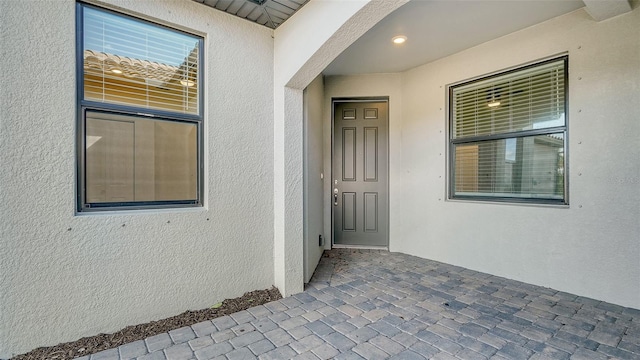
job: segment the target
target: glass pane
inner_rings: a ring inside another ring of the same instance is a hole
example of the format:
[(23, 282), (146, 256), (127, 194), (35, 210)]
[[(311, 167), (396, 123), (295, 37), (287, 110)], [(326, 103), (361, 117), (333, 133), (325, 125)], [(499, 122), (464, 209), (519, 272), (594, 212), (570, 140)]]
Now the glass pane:
[(127, 116), (88, 112), (86, 119), (86, 203), (100, 203), (154, 201), (196, 200), (198, 176), (197, 161), (197, 128), (195, 124), (145, 119)]
[(455, 196), (505, 197), (560, 200), (564, 199), (564, 138), (563, 133), (459, 144), (454, 146), (455, 170)]
[(511, 132), (565, 126), (564, 112), (565, 96), (564, 59), (553, 62), (515, 72), (493, 77), (461, 86), (452, 88), (453, 133), (452, 138), (458, 138), (508, 133)]
[(85, 6), (84, 11), (83, 35), (84, 53), (84, 99), (95, 101), (135, 106), (145, 108), (192, 114), (198, 114), (198, 89), (197, 76), (199, 68), (198, 60), (199, 38), (143, 21)]

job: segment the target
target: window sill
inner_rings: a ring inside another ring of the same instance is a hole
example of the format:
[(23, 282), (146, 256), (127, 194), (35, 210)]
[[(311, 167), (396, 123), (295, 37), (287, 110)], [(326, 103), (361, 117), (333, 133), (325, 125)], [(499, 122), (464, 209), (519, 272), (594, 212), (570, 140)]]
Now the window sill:
[(565, 209), (569, 209), (571, 208), (570, 204), (558, 203), (545, 203), (527, 202), (523, 201), (519, 202), (515, 201), (503, 201), (497, 200), (493, 201), (484, 199), (480, 200), (449, 198), (445, 200), (445, 202), (458, 203), (470, 203), (474, 204), (495, 205), (519, 206), (530, 207), (544, 208)]
[(205, 206), (194, 206), (190, 207), (174, 207), (170, 208), (128, 209), (99, 210), (95, 211), (86, 211), (80, 212), (76, 211), (75, 216), (81, 217), (88, 216), (112, 216), (135, 215), (169, 214), (182, 213), (196, 213), (207, 212), (209, 209)]

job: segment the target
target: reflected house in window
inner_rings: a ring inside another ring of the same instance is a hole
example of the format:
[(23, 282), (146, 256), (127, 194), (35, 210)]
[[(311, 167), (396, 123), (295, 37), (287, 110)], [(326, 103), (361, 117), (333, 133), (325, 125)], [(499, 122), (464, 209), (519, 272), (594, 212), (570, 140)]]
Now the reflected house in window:
[(84, 97), (88, 100), (138, 106), (148, 108), (194, 114), (198, 112), (198, 89), (196, 85), (198, 72), (197, 64), (198, 54), (198, 48), (194, 47), (179, 66), (125, 57), (92, 50), (84, 50)]

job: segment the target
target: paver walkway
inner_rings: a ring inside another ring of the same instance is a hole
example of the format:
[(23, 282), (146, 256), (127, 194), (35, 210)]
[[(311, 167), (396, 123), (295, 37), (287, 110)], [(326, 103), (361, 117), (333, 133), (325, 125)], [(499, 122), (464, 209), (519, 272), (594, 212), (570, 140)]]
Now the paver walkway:
[(383, 251), (336, 249), (325, 253), (306, 291), (300, 294), (213, 320), (200, 323), (92, 355), (90, 360), (149, 359), (319, 359), (590, 359), (640, 359), (640, 311), (445, 264), (406, 255)]

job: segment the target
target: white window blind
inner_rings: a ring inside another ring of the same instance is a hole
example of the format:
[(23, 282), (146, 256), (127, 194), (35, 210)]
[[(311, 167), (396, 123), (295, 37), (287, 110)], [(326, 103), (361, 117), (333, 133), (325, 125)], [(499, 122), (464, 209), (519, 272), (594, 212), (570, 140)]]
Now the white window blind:
[(567, 129), (565, 115), (566, 57), (450, 87), (450, 135), (451, 173), (450, 197), (457, 198), (508, 201), (559, 202), (566, 203), (566, 185), (565, 143)]
[(85, 6), (83, 14), (83, 40), (84, 100), (109, 103), (188, 114), (198, 114), (198, 104), (199, 38), (174, 30), (121, 15), (114, 14)]
[(453, 88), (453, 139), (463, 138), (561, 126), (564, 126), (564, 96), (565, 92), (564, 69), (564, 61), (560, 60), (521, 71), (514, 72), (458, 87)]

